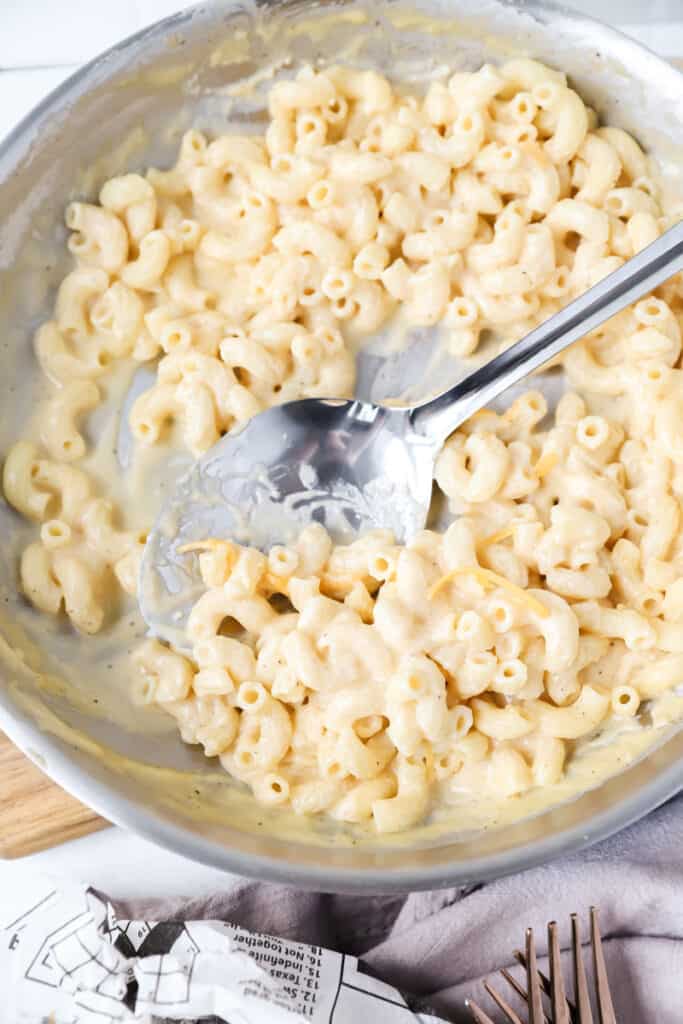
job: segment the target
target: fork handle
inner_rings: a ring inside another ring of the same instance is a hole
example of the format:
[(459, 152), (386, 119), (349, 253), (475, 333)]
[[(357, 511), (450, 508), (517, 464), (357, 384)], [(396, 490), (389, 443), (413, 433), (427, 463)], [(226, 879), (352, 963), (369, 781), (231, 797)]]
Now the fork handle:
[(639, 299), (683, 268), (683, 220), (616, 270), (508, 349), (461, 381), (442, 395), (413, 409), (409, 418), (416, 431), (440, 443), (468, 418), (507, 389), (537, 369), (631, 303)]

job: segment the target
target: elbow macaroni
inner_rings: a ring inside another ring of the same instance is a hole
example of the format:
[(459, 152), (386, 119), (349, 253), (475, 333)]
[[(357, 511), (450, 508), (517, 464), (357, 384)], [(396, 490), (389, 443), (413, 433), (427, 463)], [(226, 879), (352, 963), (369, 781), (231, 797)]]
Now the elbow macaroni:
[[(395, 315), (414, 325), (442, 324), (448, 352), (473, 354), (484, 331), (504, 348), (658, 236), (669, 218), (649, 159), (624, 131), (600, 126), (561, 74), (525, 58), (432, 84), (423, 99), (397, 92), (379, 74), (337, 67), (303, 72), (272, 87), (265, 137), (184, 135), (175, 167), (119, 176), (103, 184), (97, 204), (74, 202), (65, 211), (76, 268), (61, 282), (52, 318), (35, 333), (35, 353), (54, 390), (40, 415), (39, 442), (20, 440), (6, 456), (2, 478), (5, 499), (40, 530), (19, 561), (21, 588), (35, 607), (91, 635), (110, 623), (122, 592), (134, 595), (145, 536), (117, 524), (117, 511), (77, 464), (88, 454), (88, 415), (107, 394), (101, 379), (120, 360), (151, 364), (155, 382), (134, 401), (128, 420), (137, 443), (156, 446), (173, 423), (195, 457), (261, 409), (296, 397), (353, 395), (355, 371), (351, 347)], [(382, 833), (408, 828), (424, 817), (437, 798), (476, 793), (504, 801), (560, 780), (575, 748), (609, 720), (637, 719), (642, 705), (678, 684), (683, 676), (683, 531), (683, 387), (680, 285), (670, 283), (579, 342), (560, 360), (576, 393), (565, 395), (547, 429), (545, 399), (531, 390), (500, 414), (485, 409), (449, 437), (437, 462), (436, 479), (456, 519), (444, 534), (424, 531), (401, 546), (381, 530), (339, 547), (315, 524), (292, 545), (263, 552), (212, 538), (191, 547), (206, 588), (187, 621), (191, 658), (149, 639), (134, 653), (136, 701), (161, 707), (176, 720), (183, 741), (200, 746), (265, 804), (372, 826)]]

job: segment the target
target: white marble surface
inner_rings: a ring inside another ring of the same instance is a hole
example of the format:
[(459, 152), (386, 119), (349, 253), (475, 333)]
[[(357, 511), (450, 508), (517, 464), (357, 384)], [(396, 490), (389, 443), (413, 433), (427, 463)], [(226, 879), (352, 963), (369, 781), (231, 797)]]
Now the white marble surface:
[[(124, 37), (184, 6), (181, 0), (118, 0), (114, 3), (75, 0), (0, 0), (0, 138), (31, 108), (82, 63)], [(0, 893), (19, 887), (29, 890), (36, 871), (87, 882), (114, 896), (131, 898), (136, 896), (197, 895), (229, 885), (234, 877), (196, 864), (161, 849), (121, 829), (113, 828), (16, 861), (0, 863)], [(574, 6), (611, 21), (618, 6), (622, 29), (668, 57), (683, 56), (683, 0), (625, 0), (617, 6), (610, 0), (575, 0)]]
[(0, 861), (0, 900), (3, 892), (23, 890), (30, 892), (36, 873), (87, 883), (115, 898), (149, 898), (171, 896), (198, 896), (223, 889), (235, 880), (234, 876), (196, 863), (165, 850), (125, 830), (113, 827), (42, 852), (10, 861)]

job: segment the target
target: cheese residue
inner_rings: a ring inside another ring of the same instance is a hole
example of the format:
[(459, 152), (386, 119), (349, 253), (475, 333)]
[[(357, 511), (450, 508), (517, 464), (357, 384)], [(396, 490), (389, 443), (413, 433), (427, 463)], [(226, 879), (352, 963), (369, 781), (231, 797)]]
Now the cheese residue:
[(529, 610), (542, 617), (546, 617), (550, 614), (548, 609), (542, 602), (530, 595), (522, 588), (516, 585), (505, 577), (491, 570), (475, 566), (469, 566), (453, 570), (440, 578), (431, 588), (428, 595), (431, 601), (440, 590), (459, 575), (468, 575), (474, 578), (485, 588), (500, 587), (506, 590), (510, 597), (518, 603), (526, 606)]
[(177, 550), (181, 554), (195, 552), (225, 550), (229, 553), (235, 555), (235, 547), (230, 541), (214, 538), (207, 538), (202, 540), (188, 543), (179, 546)]

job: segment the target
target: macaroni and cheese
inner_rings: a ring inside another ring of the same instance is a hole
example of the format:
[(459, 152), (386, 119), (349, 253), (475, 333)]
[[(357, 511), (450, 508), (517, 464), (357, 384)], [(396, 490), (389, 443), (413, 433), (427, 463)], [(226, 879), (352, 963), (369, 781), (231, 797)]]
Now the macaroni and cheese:
[[(70, 202), (65, 215), (75, 267), (60, 284), (52, 319), (35, 334), (35, 356), (53, 387), (33, 438), (18, 441), (4, 460), (5, 499), (37, 527), (19, 565), (20, 584), (32, 605), (90, 635), (107, 628), (135, 587), (146, 534), (121, 528), (115, 505), (79, 464), (88, 454), (87, 416), (100, 404), (108, 374), (124, 360), (154, 368), (155, 382), (132, 404), (129, 426), (138, 445), (153, 446), (176, 424), (189, 451), (198, 457), (227, 432), (270, 405), (301, 397), (342, 397), (354, 393), (353, 347), (393, 318), (411, 325), (440, 325), (449, 354), (475, 354), (482, 336), (507, 346), (648, 244), (679, 216), (662, 195), (655, 168), (633, 139), (621, 130), (602, 126), (559, 71), (522, 59), (433, 82), (423, 97), (395, 88), (378, 73), (347, 68), (307, 69), (271, 88), (266, 135), (208, 138), (198, 130), (185, 133), (175, 166), (107, 180), (96, 203)], [(380, 530), (338, 546), (319, 525), (310, 525), (291, 546), (262, 551), (214, 537), (192, 546), (206, 588), (186, 624), (191, 657), (149, 637), (135, 653), (135, 700), (161, 707), (176, 720), (183, 741), (199, 745), (262, 802), (395, 833), (423, 819), (438, 800), (456, 801), (460, 793), (510, 797), (557, 782), (578, 745), (609, 722), (636, 723), (646, 703), (683, 680), (683, 371), (680, 367), (683, 290), (676, 278), (572, 347), (561, 361), (570, 386), (550, 420), (544, 395), (532, 389), (500, 413), (484, 409), (450, 437), (438, 459), (436, 479), (454, 517), (446, 532), (422, 531), (402, 545)]]

